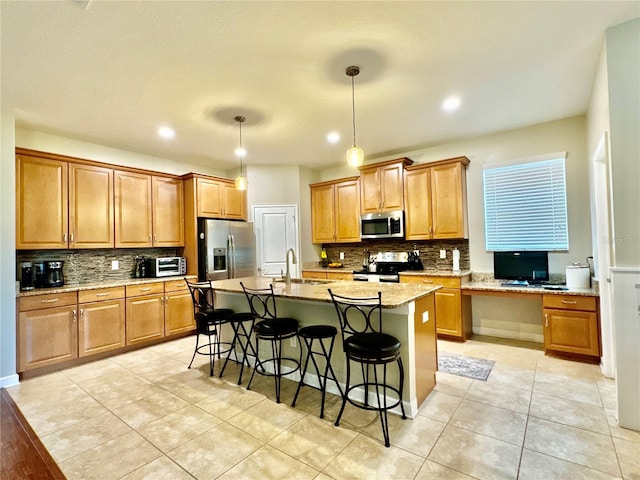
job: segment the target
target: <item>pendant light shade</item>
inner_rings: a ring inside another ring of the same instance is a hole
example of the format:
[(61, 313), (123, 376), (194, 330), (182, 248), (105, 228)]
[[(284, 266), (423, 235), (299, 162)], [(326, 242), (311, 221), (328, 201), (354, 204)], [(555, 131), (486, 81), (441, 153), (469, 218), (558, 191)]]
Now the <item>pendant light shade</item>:
[(237, 116), (233, 118), (238, 122), (239, 126), (239, 144), (234, 153), (240, 157), (240, 172), (239, 176), (235, 180), (235, 185), (236, 189), (242, 191), (247, 190), (248, 185), (248, 181), (243, 174), (243, 159), (246, 154), (246, 150), (242, 147), (242, 124), (247, 119), (243, 116)]
[(353, 167), (358, 167), (363, 164), (364, 156), (363, 150), (356, 145), (356, 131), (355, 108), (355, 100), (354, 77), (360, 73), (360, 68), (357, 66), (351, 66), (346, 68), (346, 75), (351, 77), (352, 89), (352, 113), (353, 135), (353, 144), (351, 148), (347, 150), (346, 157), (348, 164)]

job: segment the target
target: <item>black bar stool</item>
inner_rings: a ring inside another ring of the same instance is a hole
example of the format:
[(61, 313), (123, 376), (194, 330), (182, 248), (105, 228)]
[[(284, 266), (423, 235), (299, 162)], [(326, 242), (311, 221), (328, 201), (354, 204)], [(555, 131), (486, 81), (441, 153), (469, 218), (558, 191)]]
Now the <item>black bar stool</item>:
[[(251, 336), (254, 327), (255, 317), (253, 313), (249, 312), (240, 312), (227, 316), (227, 322), (232, 328), (234, 333), (230, 348), (220, 373), (221, 378), (233, 351), (236, 363), (240, 363), (240, 370), (238, 380), (238, 386), (242, 381), (243, 370), (246, 362), (247, 367), (251, 367), (248, 357), (249, 350), (257, 359), (257, 354), (251, 340)], [(239, 359), (237, 348), (239, 347), (243, 358)], [(247, 323), (249, 325), (247, 330)]]
[[(277, 317), (275, 297), (272, 284), (269, 288), (259, 289), (246, 288), (244, 284), (240, 282), (248, 301), (252, 313), (258, 322), (254, 324), (256, 362), (247, 387), (249, 390), (256, 372), (262, 375), (274, 376), (277, 403), (280, 403), (281, 383), (281, 377), (295, 373), (300, 367), (300, 359), (286, 357), (282, 356), (283, 340), (297, 336), (298, 322), (295, 318)], [(259, 340), (268, 341), (271, 345), (271, 357), (262, 360), (259, 355)], [(264, 365), (272, 364), (273, 370), (269, 372)], [(290, 366), (287, 370), (283, 372), (283, 362)]]
[[(298, 337), (303, 340), (306, 346), (307, 354), (305, 358), (301, 377), (291, 407), (295, 407), (298, 396), (303, 385), (315, 387), (304, 383), (305, 377), (310, 360), (314, 366), (322, 395), (321, 403), (320, 418), (324, 418), (324, 408), (326, 393), (326, 386), (329, 374), (339, 390), (341, 397), (343, 393), (331, 364), (331, 357), (333, 350), (335, 339), (338, 332), (335, 327), (328, 325), (314, 325), (301, 328), (298, 332)], [(321, 375), (319, 366), (316, 360), (316, 356), (324, 359), (325, 364), (324, 373)], [(313, 346), (316, 340), (320, 347), (320, 350), (314, 350)], [(328, 351), (324, 341), (329, 339), (329, 346)]]
[[(346, 383), (341, 409), (335, 423), (338, 426), (347, 401), (358, 408), (375, 411), (379, 413), (386, 448), (390, 446), (387, 411), (400, 405), (403, 419), (406, 419), (402, 397), (404, 381), (404, 372), (400, 354), (401, 342), (391, 335), (382, 333), (382, 315), (381, 292), (375, 297), (354, 298), (336, 295), (329, 289), (329, 293), (335, 306), (340, 322), (347, 364)], [(396, 362), (399, 370), (399, 383), (398, 387), (387, 384), (387, 365)], [(361, 365), (363, 379), (361, 383), (351, 384), (351, 361)], [(356, 400), (350, 394), (356, 389), (363, 390), (363, 400)], [(382, 370), (382, 377), (380, 380), (378, 370), (380, 366)]]
[[(214, 292), (212, 286), (211, 281), (199, 282), (190, 282), (185, 277), (185, 281), (190, 291), (193, 303), (194, 311), (194, 316), (196, 323), (196, 343), (193, 355), (188, 367), (190, 369), (195, 358), (196, 354), (205, 355), (209, 355), (210, 371), (210, 376), (213, 376), (215, 358), (216, 354), (220, 360), (222, 353), (227, 353), (231, 347), (230, 342), (221, 342), (220, 334), (222, 325), (227, 322), (227, 317), (234, 313), (233, 310), (224, 308), (216, 309), (214, 305)], [(207, 337), (207, 343), (199, 345), (200, 335)]]

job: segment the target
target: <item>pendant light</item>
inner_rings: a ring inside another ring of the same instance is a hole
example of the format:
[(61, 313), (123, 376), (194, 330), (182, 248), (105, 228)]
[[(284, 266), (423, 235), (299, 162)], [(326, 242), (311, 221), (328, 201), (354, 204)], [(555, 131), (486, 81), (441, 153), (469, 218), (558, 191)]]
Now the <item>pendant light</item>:
[(352, 112), (353, 134), (353, 146), (347, 150), (346, 156), (347, 162), (350, 166), (355, 167), (361, 166), (363, 164), (364, 156), (363, 150), (356, 145), (356, 131), (355, 108), (354, 79), (360, 72), (360, 68), (357, 66), (349, 66), (346, 70), (346, 75), (351, 77), (352, 91)]
[(243, 174), (243, 159), (246, 154), (246, 150), (242, 146), (242, 124), (247, 119), (243, 116), (237, 116), (233, 118), (239, 123), (239, 147), (235, 149), (235, 154), (240, 157), (240, 172), (239, 176), (235, 180), (235, 185), (236, 189), (242, 191), (247, 190), (248, 182), (246, 178)]

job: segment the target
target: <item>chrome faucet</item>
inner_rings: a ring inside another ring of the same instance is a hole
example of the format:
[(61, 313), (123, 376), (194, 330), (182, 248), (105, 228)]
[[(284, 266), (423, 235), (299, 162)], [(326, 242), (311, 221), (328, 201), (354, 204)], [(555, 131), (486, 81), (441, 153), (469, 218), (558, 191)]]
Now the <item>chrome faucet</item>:
[(293, 248), (289, 248), (286, 253), (286, 258), (285, 256), (286, 264), (286, 269), (285, 280), (286, 286), (290, 286), (291, 284), (290, 266), (289, 259), (290, 254), (291, 254), (292, 260), (292, 264), (297, 264), (297, 260), (295, 252)]

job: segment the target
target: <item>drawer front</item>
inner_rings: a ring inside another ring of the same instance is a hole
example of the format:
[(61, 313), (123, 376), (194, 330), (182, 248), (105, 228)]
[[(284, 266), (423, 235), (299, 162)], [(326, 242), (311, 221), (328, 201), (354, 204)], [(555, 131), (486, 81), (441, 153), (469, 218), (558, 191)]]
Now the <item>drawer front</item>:
[[(181, 280), (173, 280), (164, 282), (164, 291), (167, 292), (179, 291), (188, 289), (187, 285), (184, 279), (179, 279)], [(197, 280), (193, 279), (191, 281), (195, 282)]]
[(594, 297), (571, 295), (543, 295), (543, 308), (550, 308), (572, 310), (592, 311), (596, 311), (596, 298)]
[(307, 271), (303, 271), (302, 274), (302, 278), (317, 279), (326, 279), (327, 277), (327, 273), (325, 272)]
[(164, 293), (164, 282), (160, 282), (156, 283), (152, 283), (136, 285), (130, 285), (126, 286), (126, 297), (132, 297), (144, 295), (156, 294), (160, 294)]
[(77, 292), (64, 292), (66, 293), (37, 295), (35, 296), (23, 297), (19, 299), (19, 311), (28, 311), (46, 308), (76, 305), (78, 297)]
[(113, 287), (78, 291), (78, 303), (82, 304), (92, 302), (125, 298), (125, 286), (120, 287)]
[(461, 283), (460, 278), (456, 277), (428, 276), (416, 275), (401, 275), (400, 279), (402, 283), (410, 283), (430, 285), (441, 285), (447, 288), (460, 288)]
[(326, 278), (330, 280), (353, 280), (353, 274), (350, 272), (326, 272)]

